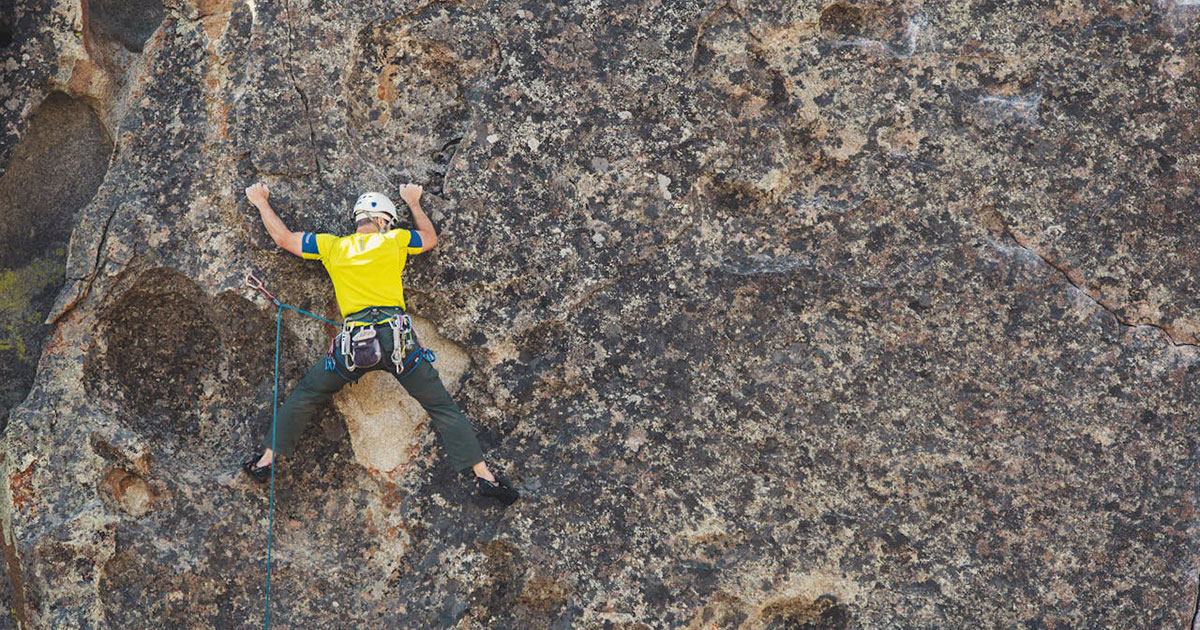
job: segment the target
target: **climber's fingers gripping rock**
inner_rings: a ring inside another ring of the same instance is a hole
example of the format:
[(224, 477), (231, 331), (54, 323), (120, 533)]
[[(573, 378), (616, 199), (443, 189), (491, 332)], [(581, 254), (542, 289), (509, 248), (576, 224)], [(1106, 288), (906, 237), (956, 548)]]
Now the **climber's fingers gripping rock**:
[(269, 195), (269, 189), (264, 183), (258, 182), (246, 188), (245, 193), (249, 201), (256, 206), (266, 202)]
[(410, 206), (418, 202), (423, 192), (423, 188), (419, 185), (415, 184), (404, 184), (400, 190), (400, 196)]

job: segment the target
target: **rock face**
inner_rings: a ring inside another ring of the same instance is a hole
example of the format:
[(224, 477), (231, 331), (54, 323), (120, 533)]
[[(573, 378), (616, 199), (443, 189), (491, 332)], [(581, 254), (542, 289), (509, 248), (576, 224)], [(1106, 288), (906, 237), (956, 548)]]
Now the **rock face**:
[(63, 282), (66, 251), (76, 213), (92, 199), (106, 172), (112, 147), (94, 112), (86, 104), (56, 92), (44, 100), (30, 120), (23, 141), (11, 154), (7, 171), (0, 177), (0, 210), (6, 220), (0, 226), (0, 241), (7, 246), (0, 256), (0, 282), (5, 296), (0, 304), (0, 316), (3, 320), (3, 339), (0, 343), (0, 378), (5, 383), (0, 399), (0, 413), (5, 414), (24, 399), (30, 388), (40, 350), (40, 343), (48, 329), (43, 323)]
[[(263, 620), (268, 495), (236, 469), (270, 422), (275, 308), (241, 284), (253, 269), (288, 303), (329, 316), (336, 313), (322, 269), (276, 250), (240, 191), (256, 179), (272, 185), (272, 202), (292, 229), (347, 232), (350, 203), (361, 192), (422, 183), (442, 244), (411, 262), (405, 279), (411, 309), (452, 362), (438, 364), (479, 431), (490, 459), (510, 472), (526, 496), (502, 512), (451, 471), (422, 417), (387, 383), (354, 385), (316, 421), (278, 473), (270, 621), (274, 628), (571, 628), (729, 630), (936, 628), (1186, 628), (1195, 610), (1200, 549), (1197, 515), (1200, 309), (1195, 225), (1200, 216), (1200, 5), (1192, 1), (600, 3), (168, 0), (131, 3), (19, 0), (0, 20), (0, 154), (5, 276), (3, 314), (26, 345), (22, 360), (5, 359), (4, 539), (15, 625), (26, 628), (257, 628)], [(288, 390), (328, 344), (328, 328), (285, 312), (281, 382)]]

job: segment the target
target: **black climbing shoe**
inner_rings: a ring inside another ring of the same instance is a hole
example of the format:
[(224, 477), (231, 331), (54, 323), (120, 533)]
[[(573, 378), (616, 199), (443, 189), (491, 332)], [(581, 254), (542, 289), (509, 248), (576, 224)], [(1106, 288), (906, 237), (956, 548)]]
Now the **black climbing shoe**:
[(255, 481), (259, 483), (267, 483), (270, 478), (273, 463), (266, 466), (260, 467), (254, 465), (262, 458), (262, 453), (258, 453), (243, 463), (242, 467), (243, 471)]
[(518, 499), (520, 495), (512, 486), (511, 482), (504, 476), (495, 471), (492, 475), (496, 478), (496, 483), (492, 483), (481, 477), (477, 477), (478, 495), (486, 497), (491, 497), (497, 499), (505, 505), (510, 505)]

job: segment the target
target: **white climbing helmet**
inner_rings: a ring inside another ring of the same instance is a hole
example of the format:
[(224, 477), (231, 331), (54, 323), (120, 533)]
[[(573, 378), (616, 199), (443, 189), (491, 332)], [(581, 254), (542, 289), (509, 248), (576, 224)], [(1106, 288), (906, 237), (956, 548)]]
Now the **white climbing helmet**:
[(369, 192), (360, 195), (355, 204), (353, 211), (353, 217), (355, 221), (365, 217), (369, 218), (382, 217), (387, 218), (389, 227), (396, 221), (397, 217), (396, 205), (386, 196), (377, 192)]

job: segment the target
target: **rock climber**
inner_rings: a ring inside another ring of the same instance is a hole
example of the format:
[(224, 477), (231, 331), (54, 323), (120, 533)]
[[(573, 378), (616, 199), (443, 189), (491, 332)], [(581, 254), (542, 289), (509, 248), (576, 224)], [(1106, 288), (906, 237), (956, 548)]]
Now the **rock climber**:
[(268, 203), (269, 188), (260, 182), (245, 189), (248, 200), (258, 209), (265, 228), (278, 246), (307, 260), (321, 260), (331, 279), (344, 324), (327, 357), (316, 362), (278, 410), (274, 450), (270, 431), (264, 438), (261, 450), (243, 464), (243, 470), (258, 483), (268, 481), (276, 455), (288, 456), (315, 412), (348, 382), (354, 382), (367, 372), (386, 368), (429, 415), (455, 470), (473, 470), (480, 496), (492, 497), (509, 506), (520, 495), (499, 471), (490, 471), (470, 422), (449, 395), (429, 359), (433, 356), (421, 348), (406, 312), (401, 277), (408, 256), (430, 251), (439, 241), (434, 226), (420, 205), (421, 186), (406, 183), (399, 192), (412, 214), (416, 230), (392, 229), (397, 217), (396, 205), (384, 195), (373, 191), (360, 195), (352, 209), (357, 231), (347, 236), (290, 231)]

